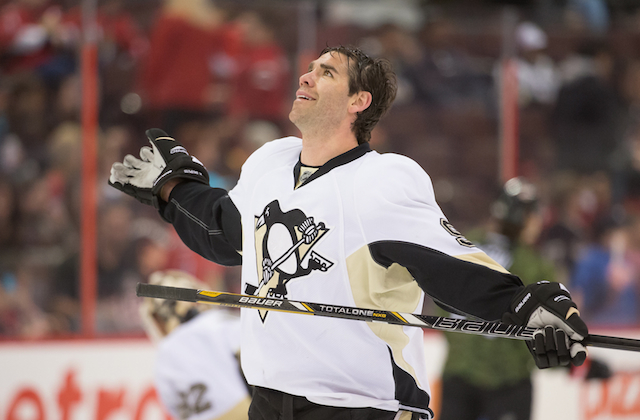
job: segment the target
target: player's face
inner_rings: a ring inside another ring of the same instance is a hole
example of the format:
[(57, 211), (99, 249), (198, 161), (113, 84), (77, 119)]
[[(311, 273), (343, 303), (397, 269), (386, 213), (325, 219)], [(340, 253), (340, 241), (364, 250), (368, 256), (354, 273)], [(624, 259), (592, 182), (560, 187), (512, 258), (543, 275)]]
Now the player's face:
[(327, 128), (340, 123), (346, 118), (351, 118), (347, 110), (350, 98), (349, 93), (348, 58), (338, 52), (324, 54), (316, 60), (310, 63), (308, 72), (302, 75), (299, 80), (299, 87), (289, 117), (292, 122), (304, 133), (305, 129), (310, 129), (323, 127)]

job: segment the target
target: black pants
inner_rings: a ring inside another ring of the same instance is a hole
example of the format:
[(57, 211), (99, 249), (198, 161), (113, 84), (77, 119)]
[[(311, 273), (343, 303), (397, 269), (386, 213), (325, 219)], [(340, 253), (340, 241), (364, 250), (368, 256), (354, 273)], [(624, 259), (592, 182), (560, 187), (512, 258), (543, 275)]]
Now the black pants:
[(529, 379), (507, 386), (494, 389), (484, 389), (471, 385), (459, 377), (444, 377), (442, 383), (442, 400), (440, 413), (437, 420), (500, 420), (504, 419), (515, 420), (529, 420), (531, 415), (532, 395), (532, 385)]
[(254, 387), (252, 401), (249, 410), (249, 420), (347, 420), (393, 420), (397, 413), (373, 408), (345, 408), (325, 406), (312, 403), (303, 397), (295, 396), (266, 388)]

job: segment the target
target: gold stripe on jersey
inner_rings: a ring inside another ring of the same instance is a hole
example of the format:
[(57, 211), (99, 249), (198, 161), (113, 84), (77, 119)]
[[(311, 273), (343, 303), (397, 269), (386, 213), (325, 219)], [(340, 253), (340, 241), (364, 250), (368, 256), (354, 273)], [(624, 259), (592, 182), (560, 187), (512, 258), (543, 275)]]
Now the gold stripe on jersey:
[[(376, 309), (410, 313), (415, 312), (421, 303), (422, 291), (406, 268), (394, 263), (388, 269), (376, 263), (371, 256), (368, 246), (364, 246), (346, 258), (346, 263), (351, 289), (354, 299), (355, 306)], [(391, 348), (394, 361), (397, 365), (412, 376), (418, 385), (422, 387), (413, 366), (406, 361), (403, 355), (403, 350), (410, 342), (409, 336), (403, 330), (396, 325), (379, 323), (367, 323), (368, 327)]]
[(413, 413), (409, 411), (404, 411), (402, 409), (399, 413), (401, 414), (395, 418), (397, 419), (395, 420), (411, 420), (413, 417)]
[(510, 273), (506, 269), (483, 252), (474, 253), (457, 255), (456, 254), (455, 258), (465, 261), (470, 262), (484, 266), (503, 273)]

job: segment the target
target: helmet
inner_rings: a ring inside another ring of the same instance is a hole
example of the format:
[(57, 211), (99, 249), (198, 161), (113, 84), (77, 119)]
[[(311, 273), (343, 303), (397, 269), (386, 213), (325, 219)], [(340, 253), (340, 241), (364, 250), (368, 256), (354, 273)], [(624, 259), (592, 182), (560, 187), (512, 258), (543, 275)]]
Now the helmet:
[[(139, 309), (145, 330), (148, 336), (154, 341), (158, 341), (167, 335), (174, 329), (181, 324), (197, 316), (203, 309), (204, 305), (190, 302), (145, 297)], [(167, 270), (165, 271), (157, 271), (151, 274), (149, 278), (149, 284), (195, 289), (201, 289), (202, 284), (197, 278), (186, 272), (178, 270)]]
[(499, 197), (493, 204), (491, 208), (491, 215), (500, 222), (503, 229), (503, 233), (515, 239), (515, 235), (519, 234), (528, 216), (536, 210), (538, 201), (537, 190), (534, 184), (530, 182), (523, 177), (515, 177), (507, 181), (503, 187)]

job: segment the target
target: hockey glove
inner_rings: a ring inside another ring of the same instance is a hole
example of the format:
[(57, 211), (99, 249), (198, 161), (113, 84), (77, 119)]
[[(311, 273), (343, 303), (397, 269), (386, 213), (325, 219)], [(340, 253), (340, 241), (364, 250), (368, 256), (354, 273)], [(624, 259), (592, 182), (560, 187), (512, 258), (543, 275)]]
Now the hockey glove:
[(140, 160), (128, 154), (122, 163), (116, 163), (112, 166), (109, 184), (122, 191), (132, 196), (142, 203), (152, 205), (159, 209), (158, 195), (167, 181), (177, 178), (194, 180), (209, 185), (209, 176), (207, 170), (197, 158), (190, 156), (185, 148), (178, 142), (160, 129), (155, 128), (145, 131), (152, 147), (145, 146), (141, 149)]
[(162, 171), (163, 168), (155, 166), (153, 162), (154, 158), (154, 154), (151, 147), (145, 146), (140, 149), (140, 157), (139, 159), (129, 154), (125, 156), (122, 163), (117, 162), (112, 165), (108, 184), (133, 197), (144, 204), (153, 205), (152, 189), (153, 183)]
[(583, 363), (587, 355), (587, 349), (580, 343), (588, 334), (588, 328), (579, 315), (576, 304), (572, 301), (568, 291), (561, 283), (539, 282), (525, 287), (523, 291), (517, 295), (511, 306), (511, 310), (503, 315), (503, 322), (515, 324), (540, 329), (535, 335), (533, 340), (527, 341), (527, 345), (538, 367), (542, 369), (551, 367), (568, 365), (570, 362), (577, 366)]

